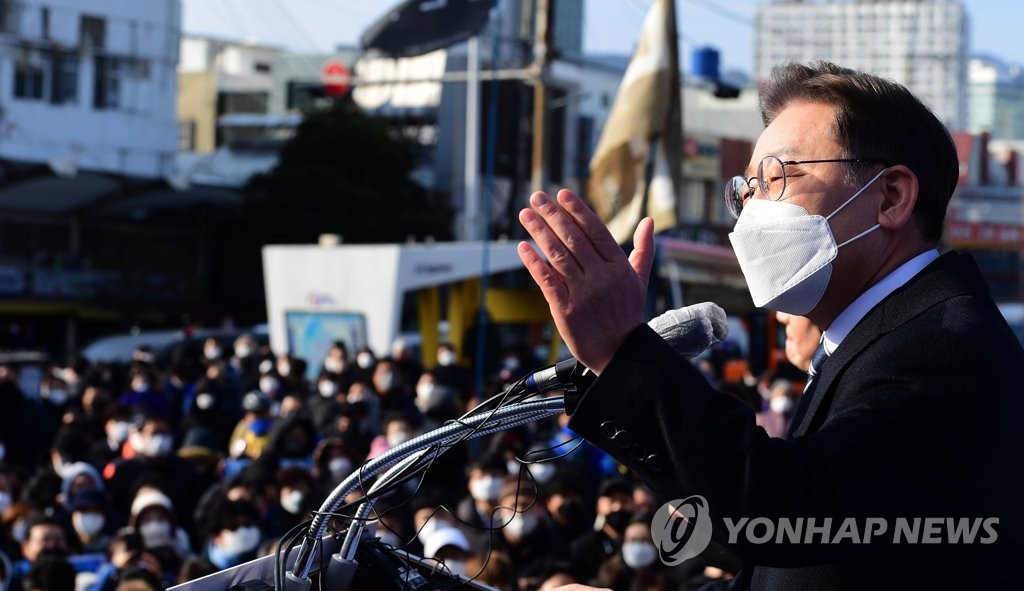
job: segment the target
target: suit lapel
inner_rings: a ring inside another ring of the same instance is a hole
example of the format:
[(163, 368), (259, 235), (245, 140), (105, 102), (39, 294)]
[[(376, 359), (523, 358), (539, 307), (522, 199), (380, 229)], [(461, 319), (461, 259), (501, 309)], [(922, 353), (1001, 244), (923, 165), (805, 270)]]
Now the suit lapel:
[(831, 405), (835, 380), (856, 357), (873, 342), (885, 334), (899, 327), (940, 302), (962, 294), (987, 292), (987, 287), (971, 257), (967, 255), (950, 252), (940, 257), (905, 284), (881, 301), (860, 321), (836, 350), (824, 363), (819, 375), (815, 379), (811, 398), (804, 414), (796, 419), (788, 437), (793, 438), (804, 435), (822, 423)]

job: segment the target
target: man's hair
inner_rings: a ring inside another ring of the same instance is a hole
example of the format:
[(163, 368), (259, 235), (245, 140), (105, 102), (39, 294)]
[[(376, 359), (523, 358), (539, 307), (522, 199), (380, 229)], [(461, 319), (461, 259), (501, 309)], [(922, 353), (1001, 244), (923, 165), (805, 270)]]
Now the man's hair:
[[(919, 194), (914, 210), (914, 216), (922, 238), (929, 243), (937, 243), (941, 236), (946, 209), (959, 177), (958, 159), (955, 146), (947, 129), (925, 105), (901, 84), (873, 75), (838, 66), (829, 62), (820, 61), (807, 64), (788, 63), (775, 68), (760, 92), (760, 108), (764, 125), (769, 125), (780, 112), (793, 102), (817, 102), (832, 106), (835, 113), (832, 132), (847, 154), (822, 156), (877, 159), (888, 165), (903, 164), (913, 171), (919, 182)], [(855, 168), (850, 171), (855, 174), (863, 171)]]

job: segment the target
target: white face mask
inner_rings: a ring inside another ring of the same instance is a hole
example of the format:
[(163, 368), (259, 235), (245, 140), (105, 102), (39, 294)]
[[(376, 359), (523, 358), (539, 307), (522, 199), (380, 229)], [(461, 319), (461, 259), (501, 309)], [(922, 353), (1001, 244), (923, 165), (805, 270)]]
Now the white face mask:
[(272, 394), (276, 392), (279, 386), (278, 382), (275, 378), (268, 376), (262, 377), (259, 382), (259, 387), (262, 392), (266, 394)]
[(338, 390), (338, 387), (336, 383), (330, 380), (324, 380), (318, 383), (318, 390), (321, 396), (325, 398), (329, 398), (334, 397)]
[(729, 236), (755, 305), (797, 315), (804, 315), (815, 308), (826, 290), (832, 271), (832, 262), (836, 257), (840, 248), (864, 236), (878, 228), (878, 224), (837, 246), (828, 221), (888, 170), (883, 169), (827, 217), (809, 214), (803, 207), (787, 202), (752, 198), (747, 200), (734, 229)]
[(252, 348), (247, 345), (236, 345), (235, 350), (236, 356), (241, 359), (249, 357), (252, 353)]
[(404, 443), (409, 440), (409, 434), (405, 431), (397, 431), (387, 435), (386, 439), (388, 444), (390, 448), (396, 447)]
[(10, 505), (12, 500), (9, 492), (4, 491), (0, 491), (0, 513), (3, 513)]
[(150, 435), (148, 438), (137, 432), (132, 434), (130, 443), (135, 450), (144, 456), (149, 457), (160, 457), (168, 455), (172, 449), (173, 445), (173, 441), (170, 436), (158, 433)]
[(416, 397), (414, 402), (422, 413), (437, 406), (442, 402), (445, 391), (434, 382), (419, 384), (416, 389)]
[(622, 557), (627, 566), (634, 569), (644, 568), (651, 565), (657, 557), (657, 550), (654, 545), (646, 542), (625, 542), (622, 546)]
[(305, 498), (305, 494), (301, 491), (297, 490), (292, 490), (280, 496), (280, 503), (283, 509), (289, 513), (295, 515), (299, 514), (302, 508), (302, 504)]
[(74, 512), (72, 515), (72, 524), (76, 532), (87, 537), (93, 537), (100, 533), (105, 523), (105, 517), (102, 513), (86, 512)]
[(514, 541), (520, 540), (534, 532), (539, 524), (537, 516), (531, 513), (516, 513), (509, 522), (507, 517), (505, 518), (508, 522), (502, 530), (507, 538)]
[(358, 353), (356, 358), (358, 366), (363, 369), (368, 369), (373, 366), (375, 360), (373, 355), (367, 352)]
[(171, 545), (172, 541), (172, 529), (171, 522), (160, 520), (158, 521), (149, 521), (141, 525), (138, 529), (146, 548), (153, 548)]
[(451, 573), (456, 575), (463, 576), (467, 576), (467, 569), (466, 562), (452, 559), (448, 559), (444, 561), (445, 565)]
[(214, 396), (209, 393), (202, 393), (197, 395), (195, 399), (196, 405), (199, 409), (204, 410), (209, 410), (213, 406), (214, 402)]
[(780, 414), (785, 414), (792, 410), (793, 402), (788, 396), (778, 396), (771, 399), (769, 403), (771, 411)]
[(259, 545), (261, 538), (260, 529), (255, 526), (244, 526), (234, 530), (227, 530), (222, 532), (219, 544), (225, 553), (232, 556), (244, 554), (254, 549)]
[(333, 357), (327, 357), (324, 362), (324, 366), (327, 371), (333, 373), (340, 373), (344, 370), (345, 364), (341, 359)]
[(499, 496), (502, 484), (501, 480), (488, 475), (474, 479), (469, 484), (470, 494), (475, 500), (484, 501), (495, 501)]
[(448, 350), (445, 350), (438, 352), (437, 357), (438, 364), (445, 367), (454, 365), (455, 361), (455, 352)]

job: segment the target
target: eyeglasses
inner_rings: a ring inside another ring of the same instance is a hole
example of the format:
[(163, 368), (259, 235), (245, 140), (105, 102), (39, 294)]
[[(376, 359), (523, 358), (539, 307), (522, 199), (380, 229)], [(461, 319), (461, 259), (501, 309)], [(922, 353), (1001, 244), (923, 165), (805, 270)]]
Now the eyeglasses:
[[(821, 159), (797, 161), (783, 161), (775, 156), (767, 156), (759, 162), (756, 176), (746, 179), (741, 175), (734, 176), (725, 185), (724, 197), (727, 209), (734, 218), (738, 219), (746, 200), (754, 197), (755, 190), (759, 187), (761, 192), (767, 199), (777, 201), (782, 198), (787, 185), (786, 166), (793, 165), (823, 163), (884, 163), (884, 160), (873, 158)], [(752, 184), (756, 181), (757, 185)]]

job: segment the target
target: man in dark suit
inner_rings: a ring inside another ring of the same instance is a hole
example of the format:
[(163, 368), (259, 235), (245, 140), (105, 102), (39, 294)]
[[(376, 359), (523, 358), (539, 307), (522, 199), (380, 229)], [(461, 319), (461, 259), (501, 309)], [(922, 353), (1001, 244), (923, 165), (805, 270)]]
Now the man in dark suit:
[[(634, 237), (634, 249), (627, 259), (595, 215), (573, 193), (534, 194), (519, 218), (548, 262), (528, 243), (519, 244), (519, 254), (549, 303), (557, 327), (575, 357), (600, 376), (572, 413), (571, 428), (628, 465), (665, 499), (704, 496), (714, 539), (745, 565), (731, 586), (741, 589), (1001, 588), (1018, 585), (1014, 559), (1023, 542), (1021, 513), (1012, 483), (1024, 452), (1024, 442), (1015, 423), (1022, 414), (1024, 352), (1001, 317), (970, 255), (938, 252), (945, 211), (958, 179), (957, 153), (947, 131), (924, 105), (899, 84), (825, 63), (779, 67), (760, 92), (765, 127), (746, 172), (727, 186), (727, 205), (739, 221), (730, 237), (755, 304), (807, 317), (824, 331), (821, 347), (787, 439), (771, 439), (755, 425), (753, 412), (732, 398), (714, 391), (693, 367), (668, 347), (643, 321), (644, 300), (654, 252), (652, 220), (641, 220)], [(743, 519), (764, 518), (773, 525), (815, 517), (819, 529), (828, 517), (835, 528), (795, 537), (767, 536), (764, 525), (751, 532), (736, 525)], [(928, 535), (894, 535), (901, 525), (924, 527)], [(957, 535), (957, 523), (975, 527), (976, 536)], [(847, 521), (857, 528), (854, 536), (838, 534)], [(877, 535), (865, 540), (872, 519)]]

